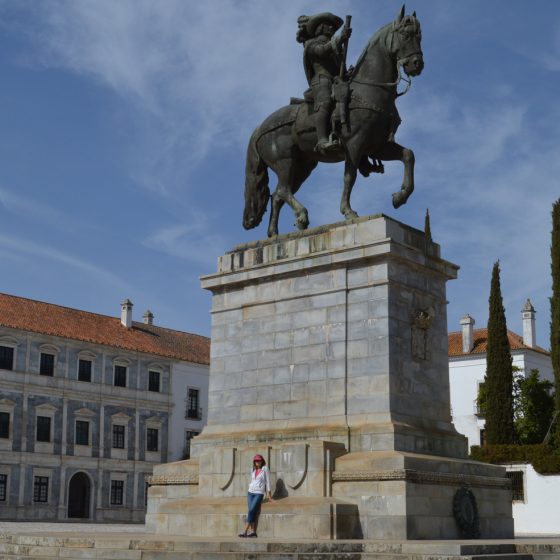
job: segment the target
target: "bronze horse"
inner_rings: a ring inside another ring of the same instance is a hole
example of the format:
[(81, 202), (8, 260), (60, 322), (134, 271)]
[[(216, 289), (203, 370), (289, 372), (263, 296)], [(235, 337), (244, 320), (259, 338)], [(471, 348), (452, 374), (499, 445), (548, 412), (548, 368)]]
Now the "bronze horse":
[[(345, 161), (344, 184), (340, 207), (341, 212), (348, 220), (358, 216), (350, 204), (350, 195), (356, 179), (358, 170), (368, 157), (384, 161), (402, 161), (404, 165), (404, 177), (401, 189), (393, 194), (392, 201), (395, 209), (405, 203), (414, 189), (414, 155), (412, 151), (394, 142), (392, 134), (399, 119), (395, 103), (401, 66), (409, 77), (416, 76), (422, 72), (424, 64), (422, 55), (420, 26), (415, 14), (405, 16), (404, 5), (397, 18), (374, 34), (359, 58), (349, 79), (350, 95), (347, 125), (339, 129), (340, 147), (336, 152), (325, 155), (314, 151), (317, 138), (308, 103), (294, 104), (281, 108), (267, 118), (252, 134), (247, 151), (245, 192), (244, 227), (248, 230), (259, 225), (271, 199), (271, 213), (268, 231), (269, 237), (277, 234), (279, 213), (285, 202), (291, 207), (296, 217), (296, 227), (306, 229), (309, 224), (307, 209), (293, 196), (320, 162), (331, 163)], [(268, 167), (278, 176), (277, 188), (271, 198), (268, 184)]]

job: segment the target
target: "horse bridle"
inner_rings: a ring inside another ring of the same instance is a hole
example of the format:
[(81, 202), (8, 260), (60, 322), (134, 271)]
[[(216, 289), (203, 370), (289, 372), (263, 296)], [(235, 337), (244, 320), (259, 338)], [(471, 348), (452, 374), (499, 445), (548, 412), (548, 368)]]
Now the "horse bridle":
[[(396, 82), (384, 83), (378, 83), (354, 80), (353, 81), (358, 84), (375, 86), (376, 87), (395, 87), (402, 81), (406, 82), (406, 86), (404, 90), (396, 93), (396, 97), (399, 97), (405, 94), (410, 90), (412, 82), (412, 77), (406, 77), (401, 74), (401, 69), (406, 61), (411, 57), (418, 54), (422, 56), (422, 51), (417, 51), (407, 53), (399, 57), (396, 62), (397, 78)], [(401, 24), (407, 20), (403, 20), (397, 25), (394, 24), (391, 33), (391, 43), (390, 48), (393, 52), (393, 41), (396, 34), (399, 45), (397, 48), (397, 54), (400, 49), (400, 40), (398, 37), (398, 32)]]

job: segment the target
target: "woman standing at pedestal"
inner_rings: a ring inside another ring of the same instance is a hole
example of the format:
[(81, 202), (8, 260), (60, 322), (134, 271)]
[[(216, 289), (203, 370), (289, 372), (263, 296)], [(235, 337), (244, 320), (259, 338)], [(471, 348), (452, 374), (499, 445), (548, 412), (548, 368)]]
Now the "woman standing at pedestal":
[(273, 501), (271, 490), (269, 470), (263, 457), (259, 453), (253, 457), (253, 467), (251, 473), (251, 479), (248, 490), (248, 506), (247, 523), (244, 532), (239, 534), (239, 537), (245, 538), (246, 537), (253, 538), (257, 537), (256, 531), (260, 506), (266, 494), (269, 500)]

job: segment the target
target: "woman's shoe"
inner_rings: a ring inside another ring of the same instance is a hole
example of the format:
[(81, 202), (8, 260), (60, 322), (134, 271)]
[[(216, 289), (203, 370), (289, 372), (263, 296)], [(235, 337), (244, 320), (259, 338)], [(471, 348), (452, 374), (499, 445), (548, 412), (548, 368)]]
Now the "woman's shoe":
[(244, 533), (241, 533), (237, 536), (241, 538), (246, 538), (248, 536), (246, 532), (242, 532)]
[(257, 533), (255, 532), (254, 532), (247, 534), (246, 537), (249, 538), (255, 538), (257, 537)]

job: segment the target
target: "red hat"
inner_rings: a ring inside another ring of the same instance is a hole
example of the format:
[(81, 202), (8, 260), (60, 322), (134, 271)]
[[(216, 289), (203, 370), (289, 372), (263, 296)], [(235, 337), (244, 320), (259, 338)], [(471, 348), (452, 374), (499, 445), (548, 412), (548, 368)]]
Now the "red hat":
[(254, 456), (253, 461), (253, 462), (258, 461), (264, 461), (264, 459), (262, 455), (258, 454)]

